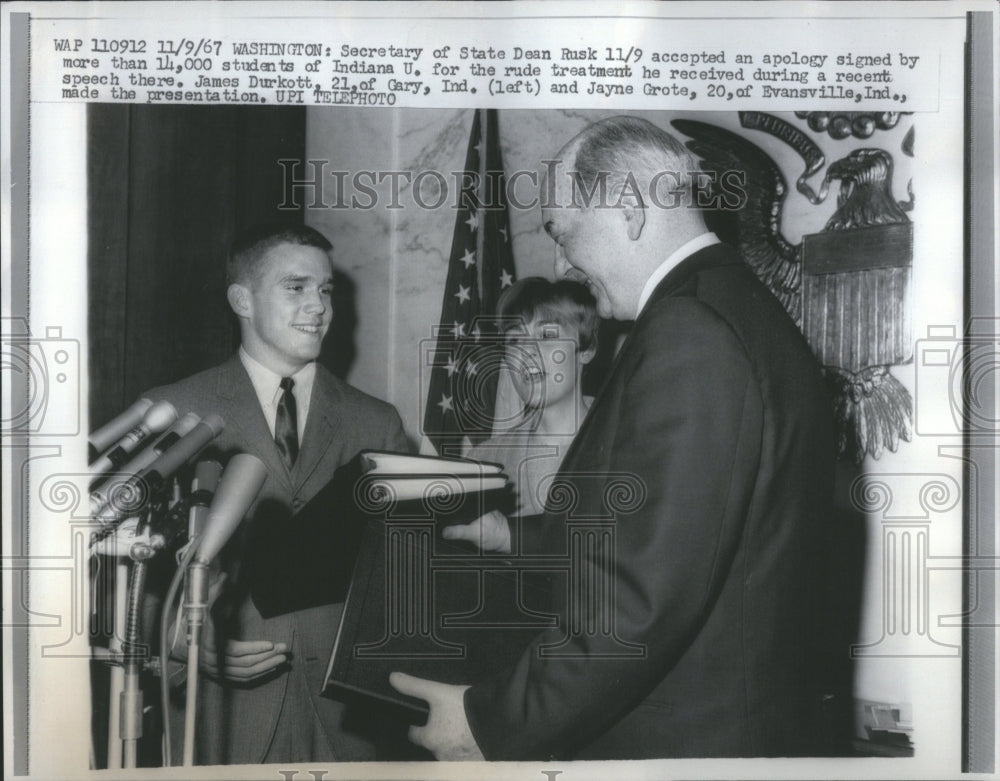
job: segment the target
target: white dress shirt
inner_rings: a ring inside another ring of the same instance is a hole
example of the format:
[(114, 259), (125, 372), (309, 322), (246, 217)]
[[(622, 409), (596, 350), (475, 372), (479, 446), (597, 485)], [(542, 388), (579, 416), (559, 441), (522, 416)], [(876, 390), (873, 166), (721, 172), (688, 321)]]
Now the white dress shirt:
[[(267, 368), (249, 355), (241, 345), (238, 356), (250, 377), (273, 439), (275, 428), (277, 407), (283, 392), (280, 387), (281, 376)], [(291, 377), (294, 381), (292, 392), (296, 403), (297, 432), (300, 449), (302, 445), (316, 371), (315, 362), (310, 362)]]
[(713, 232), (706, 232), (687, 242), (670, 254), (648, 279), (640, 296), (636, 316), (640, 314), (657, 286), (675, 266), (691, 255), (705, 248), (721, 242)]

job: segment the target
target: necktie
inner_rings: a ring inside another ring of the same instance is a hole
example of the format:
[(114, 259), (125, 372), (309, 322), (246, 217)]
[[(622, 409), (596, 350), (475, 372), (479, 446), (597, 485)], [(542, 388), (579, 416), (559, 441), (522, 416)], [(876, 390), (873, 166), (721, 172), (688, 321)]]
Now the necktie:
[(290, 376), (281, 379), (279, 386), (283, 391), (276, 410), (275, 429), (275, 441), (278, 449), (281, 454), (286, 466), (289, 470), (293, 467), (297, 457), (299, 448), (297, 429), (297, 417), (295, 397), (292, 392), (294, 381)]

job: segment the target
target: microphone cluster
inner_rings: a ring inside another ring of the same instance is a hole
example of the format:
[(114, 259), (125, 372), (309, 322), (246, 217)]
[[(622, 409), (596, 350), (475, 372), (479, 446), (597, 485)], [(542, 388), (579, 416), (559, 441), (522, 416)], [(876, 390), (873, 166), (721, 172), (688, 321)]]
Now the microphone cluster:
[[(103, 530), (112, 530), (123, 521), (144, 511), (151, 501), (165, 489), (175, 474), (222, 432), (224, 420), (219, 415), (211, 414), (201, 418), (191, 412), (179, 419), (172, 405), (157, 402), (144, 410), (141, 422), (128, 430), (110, 449), (93, 463), (90, 502), (91, 515)], [(149, 439), (157, 430), (165, 432), (151, 445), (126, 463), (119, 452), (134, 453), (139, 444)], [(121, 472), (105, 478), (117, 459), (122, 461)], [(116, 420), (127, 418), (134, 406)]]
[[(194, 729), (198, 658), (202, 628), (207, 620), (209, 585), (213, 571), (209, 566), (241, 523), (266, 480), (266, 466), (254, 456), (240, 453), (230, 458), (225, 471), (216, 461), (204, 460), (197, 464), (189, 496), (179, 500), (174, 478), (182, 468), (196, 458), (224, 429), (224, 420), (214, 413), (202, 417), (190, 412), (181, 416), (169, 402), (141, 399), (90, 436), (90, 515), (100, 527), (91, 551), (133, 559), (128, 582), (115, 580), (121, 596), (116, 595), (116, 632), (121, 631), (121, 661), (112, 676), (110, 700), (119, 716), (109, 728), (109, 767), (136, 768), (138, 740), (142, 733), (141, 657), (135, 652), (141, 641), (142, 610), (147, 559), (170, 544), (168, 539), (185, 532), (189, 543), (177, 553), (181, 559), (165, 600), (168, 609), (183, 579), (186, 583), (184, 608), (189, 672), (187, 691), (191, 710), (185, 716), (185, 766), (193, 763)], [(167, 608), (161, 613), (161, 687), (167, 687)], [(136, 522), (133, 534), (113, 534), (132, 518)], [(169, 747), (169, 714), (164, 714), (164, 733)], [(164, 708), (170, 694), (161, 692)]]

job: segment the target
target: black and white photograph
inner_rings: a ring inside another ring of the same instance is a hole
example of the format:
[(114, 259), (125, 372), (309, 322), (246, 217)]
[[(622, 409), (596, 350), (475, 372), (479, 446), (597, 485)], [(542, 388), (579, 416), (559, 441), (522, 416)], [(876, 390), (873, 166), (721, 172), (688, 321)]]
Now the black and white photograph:
[(988, 778), (996, 775), (996, 728), (996, 10), (984, 3), (232, 3), (9, 3), (4, 5), (3, 532), (5, 775), (14, 778), (607, 778)]

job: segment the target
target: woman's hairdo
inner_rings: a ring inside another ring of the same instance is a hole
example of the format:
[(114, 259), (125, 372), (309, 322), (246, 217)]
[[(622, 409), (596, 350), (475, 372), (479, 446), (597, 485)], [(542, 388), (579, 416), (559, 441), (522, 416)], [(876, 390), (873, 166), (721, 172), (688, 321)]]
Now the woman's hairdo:
[(498, 302), (497, 313), (503, 320), (505, 330), (526, 325), (536, 319), (560, 324), (575, 333), (581, 352), (596, 347), (599, 322), (596, 299), (585, 285), (569, 280), (550, 281), (541, 277), (528, 277), (518, 281), (504, 291)]

